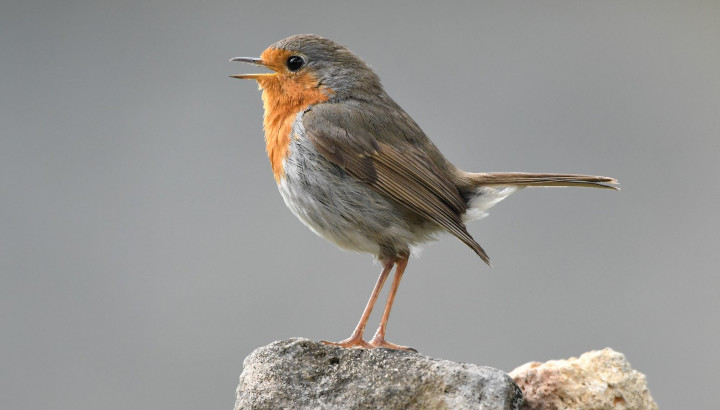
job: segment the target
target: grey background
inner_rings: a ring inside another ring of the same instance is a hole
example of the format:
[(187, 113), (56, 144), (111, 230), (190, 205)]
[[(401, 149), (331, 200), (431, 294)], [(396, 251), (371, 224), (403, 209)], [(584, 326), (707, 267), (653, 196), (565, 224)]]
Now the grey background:
[[(634, 367), (647, 375), (651, 392), (662, 408), (715, 408), (712, 387), (718, 384), (718, 266), (720, 114), (720, 3), (643, 1), (561, 2), (483, 2), (449, 5), (412, 2), (336, 2), (50, 1), (2, 1), (0, 13), (0, 409), (231, 408), (243, 358), (256, 347), (290, 336), (337, 340), (347, 337), (358, 319), (380, 269), (368, 256), (342, 252), (311, 233), (286, 209), (276, 189), (263, 146), (260, 94), (253, 83), (230, 79), (227, 75), (257, 70), (227, 59), (239, 55), (256, 56), (268, 45), (291, 34), (313, 32), (341, 41), (376, 68), (390, 94), (410, 113), (453, 163), (466, 170), (576, 172), (613, 176), (621, 180), (623, 191), (551, 189), (525, 190), (507, 199), (469, 229), (494, 260), (493, 270), (453, 237), (429, 244), (420, 258), (411, 261), (390, 320), (388, 340), (411, 345), (431, 356), (492, 366), (508, 371), (528, 361), (564, 358), (607, 346), (625, 353)], [(380, 315), (376, 311), (368, 328), (371, 334)]]

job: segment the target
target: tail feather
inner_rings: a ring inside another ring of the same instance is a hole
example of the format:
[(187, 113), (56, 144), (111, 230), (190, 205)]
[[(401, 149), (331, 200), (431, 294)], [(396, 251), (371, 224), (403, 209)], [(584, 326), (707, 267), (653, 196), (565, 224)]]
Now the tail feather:
[(466, 173), (467, 176), (473, 184), (478, 187), (501, 185), (523, 187), (529, 186), (538, 187), (551, 187), (555, 186), (564, 187), (582, 187), (601, 188), (619, 190), (619, 188), (612, 185), (619, 184), (616, 179), (608, 177), (577, 174), (528, 173), (514, 172), (499, 172), (497, 173)]
[[(587, 187), (620, 190), (614, 185), (619, 184), (617, 180), (609, 177), (573, 174), (528, 173), (510, 172), (503, 172), (499, 173), (464, 173), (463, 175), (472, 187), (470, 196), (467, 201), (467, 210), (462, 216), (463, 222), (467, 222), (485, 217), (489, 208), (493, 206), (521, 188), (526, 187)], [(487, 254), (472, 238), (468, 241), (460, 237), (469, 246), (474, 249), (486, 263), (490, 264)]]
[(619, 183), (616, 179), (607, 177), (576, 174), (524, 173), (513, 172), (504, 173), (464, 173), (467, 179), (473, 187), (472, 196), (468, 199), (467, 210), (463, 217), (464, 222), (480, 219), (487, 216), (487, 210), (521, 188), (526, 187), (585, 187), (611, 189), (618, 190), (614, 185)]

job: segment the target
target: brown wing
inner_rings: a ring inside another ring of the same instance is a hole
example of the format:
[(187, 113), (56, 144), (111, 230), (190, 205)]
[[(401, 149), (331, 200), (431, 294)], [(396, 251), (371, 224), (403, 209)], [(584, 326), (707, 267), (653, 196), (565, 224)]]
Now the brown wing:
[[(383, 132), (391, 131), (394, 127), (379, 125), (378, 118), (370, 119), (360, 111), (334, 104), (325, 103), (314, 106), (303, 115), (303, 124), (307, 136), (322, 155), (378, 192), (399, 203), (426, 219), (439, 225), (468, 245), (489, 265), (489, 258), (480, 245), (471, 237), (461, 219), (468, 207), (455, 186), (440, 170), (436, 164), (415, 145), (396, 136), (383, 136)], [(391, 145), (382, 141), (393, 141)]]

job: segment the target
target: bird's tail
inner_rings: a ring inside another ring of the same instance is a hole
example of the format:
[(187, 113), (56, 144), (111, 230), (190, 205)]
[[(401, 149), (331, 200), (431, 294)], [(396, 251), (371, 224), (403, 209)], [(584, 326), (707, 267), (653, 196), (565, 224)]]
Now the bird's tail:
[(519, 187), (532, 186), (545, 187), (558, 186), (563, 187), (574, 186), (612, 189), (617, 190), (618, 188), (612, 185), (618, 184), (617, 180), (609, 177), (574, 174), (529, 173), (515, 172), (499, 172), (497, 173), (466, 173), (466, 176), (471, 180), (474, 185), (480, 186), (514, 185)]
[(487, 210), (519, 189), (526, 187), (580, 187), (601, 188), (619, 190), (614, 185), (619, 184), (616, 179), (607, 177), (576, 174), (524, 173), (515, 172), (501, 172), (497, 173), (465, 173), (465, 177), (475, 186), (475, 194), (468, 202), (468, 210), (464, 217), (465, 221), (479, 219), (487, 215)]

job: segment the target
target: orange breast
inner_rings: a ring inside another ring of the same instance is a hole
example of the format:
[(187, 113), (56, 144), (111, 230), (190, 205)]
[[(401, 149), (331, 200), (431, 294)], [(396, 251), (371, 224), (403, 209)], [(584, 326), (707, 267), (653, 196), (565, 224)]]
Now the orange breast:
[(258, 78), (259, 84), (263, 91), (262, 97), (264, 108), (264, 127), (267, 152), (275, 178), (278, 183), (285, 177), (283, 163), (289, 152), (292, 125), (298, 113), (311, 105), (328, 100), (332, 90), (328, 88), (319, 89), (317, 79), (308, 72), (295, 74), (291, 76), (280, 73)]

